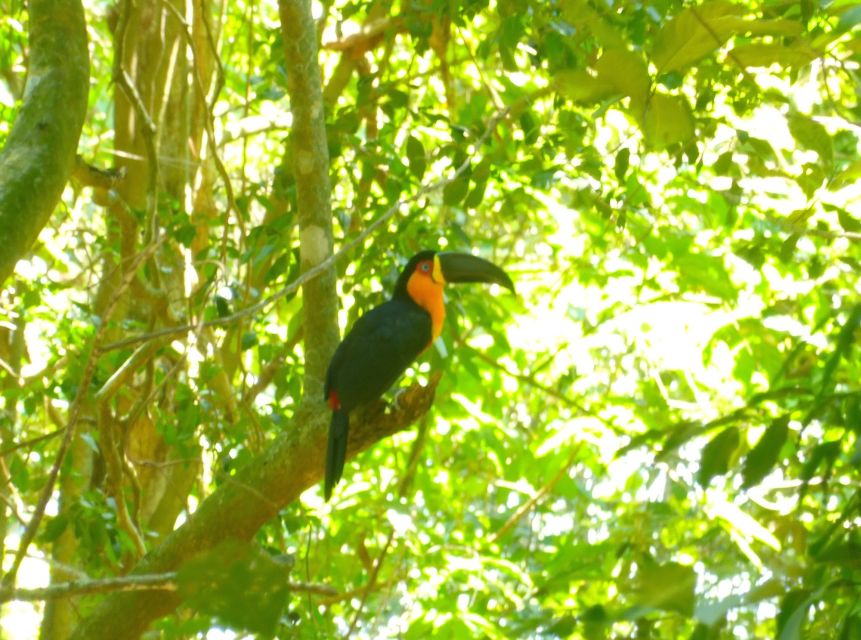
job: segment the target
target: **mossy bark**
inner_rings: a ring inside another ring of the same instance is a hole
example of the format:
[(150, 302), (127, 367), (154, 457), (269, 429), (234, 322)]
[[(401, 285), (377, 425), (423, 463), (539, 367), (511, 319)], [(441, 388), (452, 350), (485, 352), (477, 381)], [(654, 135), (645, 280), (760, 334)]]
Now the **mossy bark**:
[(27, 255), (57, 204), (73, 168), (78, 142), (86, 114), (89, 82), (89, 60), (84, 10), (80, 0), (29, 0), (29, 19), (30, 63), (24, 100), (0, 157), (0, 285), (6, 281), (19, 259)]

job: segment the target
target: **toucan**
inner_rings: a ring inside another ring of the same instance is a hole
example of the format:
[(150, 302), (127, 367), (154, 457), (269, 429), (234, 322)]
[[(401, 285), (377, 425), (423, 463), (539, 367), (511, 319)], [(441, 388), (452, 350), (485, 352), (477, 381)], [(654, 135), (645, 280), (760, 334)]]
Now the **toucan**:
[(413, 256), (400, 273), (390, 300), (374, 308), (359, 318), (336, 349), (328, 367), (324, 388), (324, 398), (332, 412), (328, 438), (324, 486), (325, 500), (329, 501), (334, 487), (341, 478), (346, 458), (350, 412), (357, 407), (379, 398), (441, 333), (445, 312), (443, 289), (446, 283), (480, 282), (495, 283), (514, 291), (513, 281), (500, 267), (484, 259), (465, 253), (424, 250)]

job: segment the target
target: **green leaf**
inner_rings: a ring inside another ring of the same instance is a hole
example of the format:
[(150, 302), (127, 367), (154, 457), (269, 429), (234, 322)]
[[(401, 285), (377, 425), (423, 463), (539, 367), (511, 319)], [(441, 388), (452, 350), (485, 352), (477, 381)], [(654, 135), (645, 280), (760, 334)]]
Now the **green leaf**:
[(179, 570), (177, 581), (183, 600), (194, 610), (213, 616), (232, 627), (266, 635), (273, 635), (286, 604), (289, 590), (288, 576), (289, 568), (252, 544), (236, 540), (229, 540), (190, 561)]
[(806, 618), (807, 611), (813, 602), (812, 596), (806, 591), (798, 590), (792, 590), (782, 600), (777, 620), (778, 640), (799, 640), (803, 637), (802, 632), (803, 625)]
[(834, 181), (834, 184), (837, 189), (852, 183), (861, 178), (861, 158), (851, 163), (838, 174)]
[(52, 518), (48, 519), (46, 523), (42, 528), (38, 537), (40, 542), (46, 544), (54, 543), (66, 529), (69, 524), (70, 514), (68, 510)]
[(861, 6), (854, 6), (843, 12), (840, 17), (837, 27), (837, 31), (844, 32), (853, 28), (861, 22)]
[(788, 436), (789, 415), (787, 414), (773, 420), (755, 446), (746, 457), (742, 471), (743, 485), (746, 488), (757, 484), (768, 474), (778, 461), (781, 450)]
[(610, 85), (620, 93), (641, 104), (645, 102), (649, 94), (651, 82), (646, 64), (640, 56), (626, 49), (612, 49), (605, 52), (598, 61), (595, 66), (599, 78)]
[(525, 142), (530, 145), (534, 145), (538, 139), (540, 131), (540, 126), (537, 122), (533, 114), (528, 110), (524, 110), (519, 117), (519, 121), (524, 137)]
[(445, 205), (452, 206), (459, 204), (466, 196), (468, 192), (470, 180), (467, 176), (461, 175), (453, 181), (445, 186), (443, 192), (443, 201)]
[(809, 117), (795, 112), (787, 117), (790, 132), (795, 140), (804, 148), (814, 151), (819, 155), (821, 161), (830, 166), (833, 161), (833, 147), (831, 137), (823, 125)]
[(248, 331), (242, 334), (241, 341), (241, 350), (246, 350), (255, 346), (259, 343), (259, 339), (257, 333), (253, 331)]
[(861, 395), (857, 394), (849, 397), (844, 400), (843, 406), (844, 424), (851, 430), (857, 434), (861, 434)]
[(228, 300), (222, 296), (216, 295), (214, 299), (217, 312), (219, 318), (223, 318), (227, 316), (231, 313), (230, 305)]
[(614, 165), (614, 173), (617, 179), (620, 183), (624, 183), (626, 174), (629, 166), (630, 152), (629, 148), (623, 147), (616, 155)]
[(636, 580), (636, 599), (641, 606), (652, 607), (667, 611), (673, 611), (689, 617), (693, 615), (695, 599), (696, 573), (692, 567), (672, 562), (664, 564), (658, 564), (648, 558), (639, 565)]
[(788, 19), (764, 19), (750, 20), (741, 17), (742, 7), (722, 0), (716, 0), (685, 10), (664, 26), (657, 36), (653, 50), (653, 60), (661, 74), (680, 69), (717, 50), (731, 37), (744, 34), (795, 37), (803, 32), (803, 25), (797, 21)]
[(749, 20), (745, 21), (743, 31), (739, 32), (754, 35), (761, 35), (795, 37), (801, 35), (804, 29), (803, 25), (799, 22), (791, 19), (780, 18), (778, 19), (763, 19)]
[(816, 445), (801, 470), (801, 477), (804, 482), (809, 482), (824, 460), (827, 466), (832, 465), (840, 453), (840, 440), (832, 440)]
[(416, 179), (421, 180), (426, 170), (427, 165), (425, 148), (419, 139), (413, 136), (408, 136), (406, 144), (406, 153), (410, 170)]
[(593, 8), (587, 0), (561, 0), (561, 6), (564, 18), (570, 24), (594, 36), (597, 41), (604, 47), (609, 48), (625, 46), (625, 41), (621, 36), (618, 29)]
[(714, 476), (724, 475), (728, 471), (733, 456), (738, 448), (740, 441), (739, 429), (733, 426), (724, 430), (716, 436), (703, 448), (700, 461), (700, 468), (696, 479), (702, 487), (707, 487)]
[(694, 137), (694, 122), (690, 106), (686, 98), (681, 95), (670, 95), (657, 93), (651, 97), (646, 107), (645, 120), (642, 127), (646, 138), (650, 145), (657, 149), (663, 149), (674, 144), (686, 142)]
[(673, 262), (680, 275), (680, 287), (691, 290), (702, 290), (723, 300), (733, 300), (737, 297), (738, 292), (723, 262), (722, 258), (701, 253), (679, 254)]
[(483, 201), (487, 185), (487, 181), (481, 181), (475, 185), (463, 203), (465, 208), (471, 209), (479, 206)]
[(844, 209), (840, 208), (837, 210), (838, 220), (843, 229), (848, 232), (853, 233), (861, 232), (861, 223)]
[(174, 236), (178, 242), (187, 248), (191, 247), (193, 241), (197, 232), (196, 228), (191, 224), (184, 224), (176, 229), (174, 232)]
[(717, 50), (730, 37), (737, 31), (741, 20), (738, 16), (742, 8), (722, 0), (716, 0), (691, 8), (686, 9), (662, 27), (655, 39), (651, 58), (661, 74), (680, 69)]
[(821, 386), (818, 394), (821, 398), (831, 387), (831, 380), (839, 362), (844, 357), (849, 357), (855, 339), (854, 338), (857, 327), (861, 324), (861, 304), (856, 304), (852, 309), (848, 319), (842, 327), (837, 337), (837, 343), (834, 350), (829, 357), (823, 369)]
[(607, 79), (594, 76), (583, 70), (569, 70), (559, 71), (554, 77), (553, 84), (556, 90), (562, 95), (575, 102), (588, 103), (594, 103), (613, 93), (615, 88)]
[(21, 457), (17, 455), (11, 458), (10, 473), (12, 483), (18, 491), (24, 493), (28, 491), (30, 487), (30, 470), (28, 465)]
[(800, 67), (808, 64), (819, 56), (816, 51), (799, 43), (794, 43), (788, 46), (780, 43), (765, 43), (757, 42), (735, 46), (731, 51), (733, 58), (745, 67), (768, 67), (775, 64), (785, 68)]

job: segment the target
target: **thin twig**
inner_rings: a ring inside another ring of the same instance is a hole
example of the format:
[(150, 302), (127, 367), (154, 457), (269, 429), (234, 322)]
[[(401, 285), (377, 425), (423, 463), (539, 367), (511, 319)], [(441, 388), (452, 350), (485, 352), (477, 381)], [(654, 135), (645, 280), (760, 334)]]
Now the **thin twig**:
[[(50, 556), (38, 554), (28, 554), (25, 556), (29, 559), (41, 562), (54, 570), (54, 574), (59, 575), (64, 575), (71, 578), (79, 580), (89, 580), (90, 578), (86, 573), (76, 567), (59, 561)], [(13, 556), (17, 553), (17, 549), (6, 549), (4, 555)]]
[(362, 597), (359, 606), (356, 610), (350, 625), (344, 637), (346, 639), (350, 638), (356, 629), (358, 624), (359, 619), (371, 592), (374, 589), (380, 570), (387, 555), (395, 534), (395, 530), (393, 527), (388, 536), (387, 540), (372, 569), (368, 578), (368, 582), (362, 593)]
[[(334, 595), (326, 597), (319, 603), (324, 606), (329, 606), (336, 603), (350, 601), (366, 592), (370, 587), (364, 586), (342, 592), (338, 592)], [(385, 589), (389, 589), (397, 585), (402, 580), (399, 578), (377, 582), (374, 586), (372, 590), (377, 591)]]
[(562, 478), (566, 476), (574, 463), (582, 445), (579, 444), (573, 448), (566, 462), (551, 479), (528, 500), (516, 510), (496, 533), (492, 536), (490, 541), (492, 544), (497, 542), (504, 536), (541, 500), (549, 493)]
[[(398, 487), (398, 494), (400, 498), (405, 498), (411, 487), (426, 439), (428, 428), (428, 414), (425, 414), (419, 426), (418, 434), (411, 450), (410, 456)], [(377, 558), (368, 578), (368, 582), (361, 590), (361, 599), (345, 638), (349, 638), (355, 630), (370, 593), (378, 587), (377, 582), (380, 570), (395, 536), (395, 529), (391, 528), (385, 546)]]
[(487, 364), (497, 369), (507, 376), (527, 384), (558, 400), (569, 407), (577, 410), (583, 415), (595, 418), (616, 434), (623, 434), (622, 430), (570, 397), (555, 389), (538, 381), (533, 375), (510, 370), (497, 360), (490, 357), (484, 353), (463, 343), (464, 347), (469, 350), (477, 357)]
[(288, 585), (290, 591), (297, 592), (302, 592), (311, 595), (316, 595), (330, 597), (337, 597), (339, 594), (337, 590), (327, 585), (304, 582), (290, 582)]
[(13, 444), (0, 451), (0, 458), (4, 457), (20, 449), (30, 447), (43, 441), (57, 436), (61, 434), (65, 431), (65, 426), (54, 431), (22, 441)]

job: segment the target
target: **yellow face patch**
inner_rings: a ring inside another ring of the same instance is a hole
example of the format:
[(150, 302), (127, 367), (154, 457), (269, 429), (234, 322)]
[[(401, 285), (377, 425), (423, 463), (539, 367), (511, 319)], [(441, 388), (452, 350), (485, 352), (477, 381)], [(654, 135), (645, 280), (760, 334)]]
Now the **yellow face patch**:
[(432, 277), (435, 282), (442, 284), (446, 283), (442, 270), (440, 260), (438, 255), (434, 255)]

